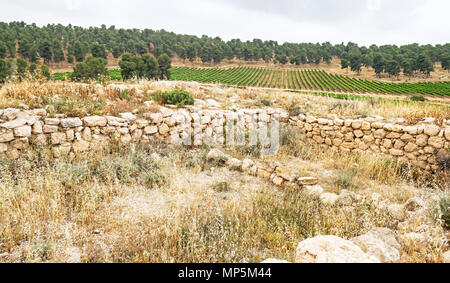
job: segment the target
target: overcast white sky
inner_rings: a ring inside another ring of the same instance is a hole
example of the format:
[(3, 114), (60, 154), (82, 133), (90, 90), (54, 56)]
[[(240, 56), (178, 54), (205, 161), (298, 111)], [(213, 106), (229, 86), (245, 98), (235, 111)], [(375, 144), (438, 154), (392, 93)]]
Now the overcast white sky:
[(31, 0), (0, 0), (0, 21), (6, 22), (15, 21), (23, 21), (41, 26), (50, 23), (70, 24), (84, 26), (114, 25), (119, 28), (140, 28), (163, 29), (185, 34), (219, 36), (226, 40), (237, 38), (244, 40), (258, 38), (265, 40), (276, 40), (280, 43), (287, 42), (330, 42), (337, 43), (350, 41), (365, 45), (376, 44), (396, 44), (401, 45), (416, 42), (422, 44), (450, 43), (450, 0), (444, 0), (158, 0)]

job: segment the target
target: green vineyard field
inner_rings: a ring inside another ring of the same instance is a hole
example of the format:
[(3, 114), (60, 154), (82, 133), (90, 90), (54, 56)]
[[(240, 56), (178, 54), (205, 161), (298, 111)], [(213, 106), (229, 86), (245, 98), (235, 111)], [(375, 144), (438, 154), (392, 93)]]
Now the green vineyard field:
[(373, 81), (334, 74), (322, 70), (310, 69), (275, 69), (243, 66), (242, 67), (224, 68), (207, 68), (175, 67), (171, 68), (171, 80), (194, 81), (205, 83), (217, 83), (241, 86), (247, 86), (301, 90), (309, 90), (339, 92), (356, 93), (402, 94), (412, 94), (433, 95), (450, 96), (450, 82), (433, 82), (411, 83), (392, 83)]

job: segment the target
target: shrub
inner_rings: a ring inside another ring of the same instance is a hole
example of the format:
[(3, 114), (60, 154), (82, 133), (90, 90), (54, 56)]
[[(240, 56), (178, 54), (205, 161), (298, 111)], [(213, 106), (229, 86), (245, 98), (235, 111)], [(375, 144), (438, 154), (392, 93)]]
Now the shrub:
[(16, 60), (17, 70), (17, 74), (18, 74), (20, 78), (22, 78), (26, 76), (26, 73), (28, 65), (27, 61), (21, 58), (19, 58)]
[(333, 183), (340, 188), (345, 189), (354, 189), (358, 188), (358, 183), (357, 185), (354, 181), (354, 176), (356, 175), (352, 172), (342, 170), (338, 170), (334, 175), (332, 179)]
[(287, 109), (291, 117), (292, 116), (300, 116), (298, 115), (303, 114), (305, 115), (310, 111), (308, 108), (308, 106), (301, 106), (298, 104), (294, 102), (292, 102), (288, 107), (288, 109)]
[(272, 105), (272, 102), (269, 100), (261, 100), (262, 105), (263, 105), (268, 107)]
[(415, 95), (410, 98), (412, 100), (410, 101), (425, 102), (426, 100), (426, 98), (422, 96)]
[(123, 55), (121, 60), (119, 64), (121, 71), (121, 75), (124, 80), (128, 80), (135, 77), (139, 79), (143, 78), (150, 79), (158, 79), (160, 75), (159, 65), (157, 60), (153, 55), (146, 54), (140, 57), (133, 54), (127, 53)]
[(230, 190), (230, 186), (228, 182), (224, 181), (226, 182), (219, 182), (215, 184), (214, 183), (213, 189), (214, 191), (219, 192), (228, 192)]
[(184, 105), (193, 105), (194, 103), (194, 98), (187, 91), (183, 90), (175, 90), (171, 91), (162, 93), (158, 92), (154, 94), (154, 100), (162, 104), (167, 104), (178, 105), (176, 106), (181, 107)]
[(99, 78), (99, 76), (106, 75), (107, 75), (107, 71), (106, 66), (107, 63), (105, 59), (102, 58), (88, 57), (85, 63), (79, 63), (75, 66), (72, 78), (77, 81), (89, 80), (90, 79), (95, 79), (95, 80)]
[(41, 75), (46, 78), (48, 79), (46, 80), (50, 80), (51, 76), (51, 73), (49, 67), (46, 65), (42, 65), (41, 68)]

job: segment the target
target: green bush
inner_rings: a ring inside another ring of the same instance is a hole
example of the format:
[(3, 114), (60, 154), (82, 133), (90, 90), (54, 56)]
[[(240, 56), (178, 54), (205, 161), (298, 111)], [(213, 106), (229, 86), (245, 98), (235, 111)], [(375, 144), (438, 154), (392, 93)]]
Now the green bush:
[(50, 80), (51, 76), (51, 73), (49, 67), (46, 65), (42, 65), (41, 68), (41, 75), (46, 78), (48, 79), (46, 80)]
[(174, 90), (167, 92), (154, 94), (154, 100), (155, 100), (162, 104), (167, 104), (178, 105), (176, 106), (181, 107), (184, 105), (193, 105), (194, 103), (194, 98), (187, 91), (183, 90)]
[(422, 102), (426, 101), (426, 98), (422, 96), (415, 95), (410, 98), (412, 102), (413, 101)]
[(97, 80), (101, 76), (107, 75), (107, 71), (106, 67), (107, 61), (102, 58), (88, 57), (85, 63), (79, 63), (75, 66), (72, 78), (77, 81), (83, 81), (91, 79)]
[(272, 102), (269, 100), (261, 100), (262, 105), (263, 105), (268, 107), (272, 105)]

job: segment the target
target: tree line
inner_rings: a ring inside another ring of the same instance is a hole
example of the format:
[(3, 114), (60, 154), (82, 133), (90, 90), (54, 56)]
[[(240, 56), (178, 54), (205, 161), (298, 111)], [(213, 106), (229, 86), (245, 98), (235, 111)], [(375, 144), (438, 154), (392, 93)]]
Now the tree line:
[(35, 77), (33, 78), (41, 77), (46, 78), (48, 81), (51, 77), (51, 72), (49, 67), (44, 64), (39, 67), (36, 63), (28, 63), (25, 59), (21, 58), (14, 59), (10, 58), (11, 59), (5, 60), (0, 59), (0, 84), (4, 83), (10, 78), (15, 76), (20, 81), (26, 78)]
[[(139, 56), (130, 53), (126, 53), (122, 57), (121, 61), (119, 63), (121, 74), (123, 80), (135, 79), (150, 79), (148, 80), (170, 79), (171, 60), (165, 53), (156, 59), (153, 55), (146, 54)], [(96, 80), (103, 76), (107, 76), (108, 74), (106, 67), (107, 62), (104, 58), (92, 56), (87, 58), (84, 62), (77, 63), (72, 74), (71, 79), (78, 81)]]
[(328, 42), (322, 43), (286, 43), (280, 44), (273, 40), (266, 41), (255, 39), (251, 41), (243, 41), (236, 39), (225, 41), (218, 37), (185, 35), (161, 30), (143, 29), (118, 29), (113, 26), (107, 26), (84, 28), (70, 25), (66, 26), (53, 24), (40, 27), (22, 22), (14, 22), (8, 23), (0, 22), (0, 59), (18, 57), (27, 59), (30, 63), (36, 63), (41, 59), (45, 63), (66, 61), (70, 63), (77, 63), (84, 62), (89, 56), (106, 59), (109, 53), (115, 58), (119, 58), (127, 53), (140, 56), (151, 54), (157, 58), (166, 53), (170, 59), (176, 55), (187, 61), (193, 61), (198, 58), (205, 63), (219, 63), (226, 59), (235, 59), (247, 61), (263, 60), (268, 63), (272, 63), (284, 65), (289, 63), (295, 65), (329, 63), (334, 56), (341, 59), (343, 68), (349, 68), (354, 71), (359, 72), (363, 66), (372, 67), (379, 76), (384, 73), (395, 76), (402, 72), (410, 77), (421, 73), (427, 75), (433, 70), (433, 64), (440, 62), (445, 70), (450, 70), (450, 43), (442, 45), (425, 45), (411, 44), (402, 46), (390, 45), (365, 47), (352, 43), (332, 44)]

